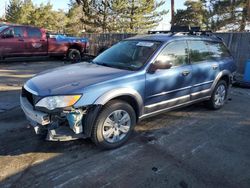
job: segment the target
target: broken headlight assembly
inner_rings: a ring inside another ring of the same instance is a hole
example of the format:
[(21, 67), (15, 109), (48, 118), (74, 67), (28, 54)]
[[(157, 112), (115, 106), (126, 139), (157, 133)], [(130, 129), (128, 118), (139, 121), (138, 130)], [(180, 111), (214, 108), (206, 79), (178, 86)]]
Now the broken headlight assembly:
[(49, 110), (53, 110), (57, 108), (63, 108), (72, 106), (80, 99), (82, 95), (67, 95), (63, 96), (51, 96), (43, 98), (34, 106), (39, 107), (43, 107), (48, 109)]

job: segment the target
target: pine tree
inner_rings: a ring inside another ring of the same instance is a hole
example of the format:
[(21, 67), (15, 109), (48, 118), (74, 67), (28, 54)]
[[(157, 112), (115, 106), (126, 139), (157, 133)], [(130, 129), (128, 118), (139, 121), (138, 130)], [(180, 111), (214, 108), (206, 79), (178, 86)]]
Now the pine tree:
[(163, 5), (165, 1), (145, 0), (125, 0), (121, 1), (118, 0), (119, 3), (117, 3), (119, 6), (116, 5), (117, 9), (116, 10), (120, 20), (120, 25), (126, 33), (127, 32), (140, 32), (138, 33), (144, 32), (149, 29), (151, 29), (157, 26), (162, 19), (162, 16), (168, 12), (164, 10), (160, 11), (156, 10)]
[(73, 35), (79, 35), (84, 31), (88, 31), (91, 29), (81, 21), (84, 19), (85, 15), (83, 11), (82, 10), (82, 5), (78, 5), (78, 4), (72, 1), (69, 6), (70, 6), (70, 8), (67, 14), (68, 19), (69, 21), (66, 25), (66, 33)]
[(212, 5), (213, 5), (211, 13), (211, 19), (212, 19), (214, 23), (212, 29), (214, 30), (218, 30), (223, 29), (231, 31), (242, 31), (245, 29), (246, 23), (247, 11), (248, 1), (246, 0), (232, 0), (228, 1), (210, 0)]
[(112, 8), (113, 0), (78, 0), (77, 3), (82, 6), (82, 10), (85, 16), (80, 20), (88, 27), (86, 27), (88, 32), (108, 32), (113, 31), (112, 24), (111, 20), (113, 20), (113, 13)]
[(62, 10), (60, 11), (55, 11), (53, 10), (53, 6), (49, 3), (45, 4), (40, 4), (40, 6), (33, 11), (30, 16), (30, 20), (31, 20), (30, 24), (33, 25), (46, 28), (47, 29), (54, 32), (64, 32), (64, 28), (67, 23), (67, 18), (65, 14)]
[(187, 0), (185, 3), (186, 9), (182, 10), (177, 10), (175, 17), (176, 24), (187, 25), (198, 25), (204, 28), (213, 30), (214, 31), (222, 30), (233, 31), (242, 31), (245, 29), (246, 23), (248, 3), (247, 0), (203, 0), (195, 1)]
[(6, 20), (9, 22), (15, 23), (19, 23), (19, 17), (21, 13), (21, 9), (22, 1), (20, 0), (10, 0), (6, 10)]
[(187, 7), (185, 10), (178, 9), (175, 15), (175, 24), (177, 25), (181, 25), (198, 26), (204, 28), (206, 27), (206, 19), (207, 11), (204, 7), (204, 5), (202, 1), (187, 1), (183, 4)]
[(121, 31), (126, 32), (142, 32), (148, 29), (150, 29), (158, 25), (161, 20), (161, 16), (167, 13), (167, 11), (157, 11), (157, 9), (163, 5), (165, 1), (147, 0), (76, 0), (82, 6), (84, 14), (86, 17), (82, 20), (84, 24), (88, 25), (88, 26), (92, 27), (93, 31), (98, 32), (102, 31), (103, 32), (117, 32)]
[(27, 25), (31, 23), (31, 18), (32, 20), (31, 15), (32, 13), (35, 9), (35, 7), (33, 3), (32, 4), (32, 0), (24, 0), (21, 6), (21, 9), (18, 22), (21, 24), (27, 24)]

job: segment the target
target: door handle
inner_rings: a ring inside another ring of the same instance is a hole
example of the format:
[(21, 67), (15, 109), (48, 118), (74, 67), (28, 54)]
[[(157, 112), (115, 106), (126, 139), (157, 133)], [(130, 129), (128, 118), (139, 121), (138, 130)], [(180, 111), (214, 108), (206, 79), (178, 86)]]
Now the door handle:
[(212, 68), (215, 70), (219, 67), (217, 66), (219, 65), (215, 64), (211, 66), (213, 67)]
[(186, 76), (190, 74), (190, 71), (183, 71), (182, 74), (184, 76)]
[(18, 41), (24, 41), (24, 39), (18, 39)]

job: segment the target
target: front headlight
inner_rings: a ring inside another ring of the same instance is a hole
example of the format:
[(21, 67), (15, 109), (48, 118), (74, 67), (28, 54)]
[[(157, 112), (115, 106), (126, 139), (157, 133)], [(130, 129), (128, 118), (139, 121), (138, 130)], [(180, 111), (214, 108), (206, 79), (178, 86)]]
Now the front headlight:
[(73, 105), (80, 99), (81, 95), (70, 95), (66, 96), (54, 96), (46, 97), (40, 100), (35, 106), (38, 107), (44, 107), (48, 109), (49, 110), (53, 110), (57, 108), (61, 108), (68, 107)]

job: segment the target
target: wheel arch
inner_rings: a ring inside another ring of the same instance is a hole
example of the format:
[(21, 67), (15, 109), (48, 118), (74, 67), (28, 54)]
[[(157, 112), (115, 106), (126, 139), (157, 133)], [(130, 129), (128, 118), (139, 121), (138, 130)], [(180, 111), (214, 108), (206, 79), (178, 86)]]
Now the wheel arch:
[(90, 107), (85, 119), (84, 120), (84, 134), (88, 137), (90, 137), (92, 133), (92, 129), (96, 120), (97, 117), (103, 106), (109, 102), (110, 101), (115, 99), (119, 99), (128, 102), (134, 109), (136, 113), (137, 119), (138, 122), (140, 116), (143, 114), (144, 110), (143, 101), (141, 96), (136, 90), (129, 88), (121, 88), (119, 89), (114, 89), (107, 92), (100, 96)]
[(211, 88), (211, 92), (213, 92), (214, 89), (217, 84), (220, 80), (225, 80), (229, 86), (230, 84), (231, 72), (227, 70), (224, 70), (220, 72), (216, 77), (213, 83)]
[(131, 88), (119, 88), (121, 89), (116, 89), (108, 91), (97, 99), (94, 104), (97, 105), (104, 105), (108, 102), (112, 100), (117, 99), (122, 100), (130, 104), (134, 109), (136, 113), (137, 118), (141, 116), (143, 113), (143, 100), (140, 94), (135, 90)]
[(220, 80), (224, 80), (227, 84), (228, 87), (230, 84), (230, 76), (228, 75), (223, 75), (220, 79)]
[(80, 53), (82, 53), (82, 49), (83, 50), (81, 45), (77, 44), (73, 43), (75, 44), (70, 44), (68, 48), (67, 53), (68, 54), (71, 49), (74, 49), (79, 50)]

